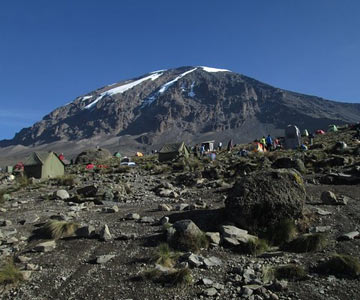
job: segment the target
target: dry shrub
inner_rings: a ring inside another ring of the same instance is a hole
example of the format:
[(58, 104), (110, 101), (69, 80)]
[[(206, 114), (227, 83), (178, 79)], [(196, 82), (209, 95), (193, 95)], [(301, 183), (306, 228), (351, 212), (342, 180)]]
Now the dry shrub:
[(70, 236), (74, 234), (76, 230), (79, 226), (77, 223), (71, 222), (53, 220), (46, 223), (43, 228), (43, 233), (48, 237), (54, 239), (59, 239), (61, 238)]
[(266, 282), (272, 281), (276, 279), (280, 280), (284, 279), (293, 281), (300, 280), (304, 279), (307, 273), (303, 267), (293, 264), (287, 264), (289, 265), (284, 265), (280, 266), (264, 268), (263, 271), (263, 281)]
[(1, 266), (0, 271), (0, 284), (13, 284), (18, 283), (18, 282), (23, 280), (23, 276), (21, 272), (15, 265), (12, 259), (9, 259)]
[(335, 254), (326, 261), (318, 266), (317, 269), (318, 272), (327, 274), (331, 274), (335, 275), (339, 277), (349, 277), (354, 278), (359, 277), (360, 273), (360, 263), (359, 259), (353, 256), (342, 254)]
[(305, 234), (300, 236), (286, 244), (283, 247), (284, 250), (298, 253), (309, 252), (321, 251), (322, 250), (328, 245), (328, 239), (326, 234), (318, 233), (314, 233), (316, 234)]

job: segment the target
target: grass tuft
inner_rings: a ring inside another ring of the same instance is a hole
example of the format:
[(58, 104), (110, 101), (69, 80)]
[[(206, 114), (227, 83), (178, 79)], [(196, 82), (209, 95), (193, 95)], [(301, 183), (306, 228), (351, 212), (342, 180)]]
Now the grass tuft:
[(266, 233), (265, 234), (266, 239), (272, 244), (275, 245), (281, 245), (288, 242), (293, 239), (294, 239), (297, 234), (297, 229), (294, 221), (290, 219), (285, 219), (274, 226), (270, 227)]
[(201, 233), (202, 234), (194, 235), (182, 235), (178, 237), (178, 238), (174, 240), (174, 247), (175, 247), (180, 250), (189, 251), (196, 253), (198, 253), (201, 249), (206, 248), (208, 248), (209, 244), (209, 242), (205, 234)]
[(43, 229), (43, 233), (48, 237), (54, 239), (59, 239), (61, 238), (70, 236), (74, 234), (79, 225), (73, 222), (59, 221), (55, 220), (51, 220), (44, 225)]
[(73, 175), (67, 174), (69, 175), (65, 175), (57, 177), (56, 180), (58, 184), (58, 185), (69, 186), (73, 186), (75, 183), (75, 176)]
[(18, 283), (18, 282), (23, 280), (23, 276), (21, 272), (15, 265), (12, 259), (9, 259), (4, 263), (0, 269), (0, 284), (13, 284)]
[(152, 261), (163, 266), (168, 267), (172, 267), (175, 265), (175, 261), (179, 256), (178, 252), (173, 252), (167, 243), (162, 243), (154, 250)]
[(306, 275), (306, 273), (305, 269), (301, 266), (300, 266), (293, 264), (289, 264), (287, 265), (280, 266), (274, 267), (264, 268), (263, 273), (263, 281), (266, 282), (272, 281), (276, 279), (280, 280), (284, 279), (294, 281), (304, 279)]
[(332, 274), (339, 277), (348, 277), (355, 278), (360, 275), (360, 263), (359, 259), (353, 256), (342, 254), (335, 254), (326, 261), (317, 267), (318, 272), (328, 274)]
[(286, 244), (283, 247), (284, 250), (298, 253), (311, 252), (320, 251), (324, 249), (328, 244), (328, 239), (326, 234), (316, 233), (314, 234), (305, 234), (300, 236)]

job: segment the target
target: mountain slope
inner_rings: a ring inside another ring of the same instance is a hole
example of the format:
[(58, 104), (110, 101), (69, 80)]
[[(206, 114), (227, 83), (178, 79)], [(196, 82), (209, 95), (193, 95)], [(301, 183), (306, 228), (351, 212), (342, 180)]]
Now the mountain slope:
[(304, 95), (276, 88), (245, 76), (226, 70), (203, 67), (183, 67), (175, 69), (156, 71), (137, 78), (101, 88), (77, 98), (72, 102), (53, 111), (31, 127), (23, 129), (11, 140), (1, 141), (0, 146), (19, 145), (39, 145), (58, 142), (89, 140), (96, 138), (96, 142), (117, 138), (120, 144), (122, 139), (131, 137), (137, 144), (158, 145), (164, 142), (177, 140), (200, 141), (204, 138), (233, 138), (238, 142), (244, 142), (267, 133), (281, 134), (285, 126), (291, 123), (310, 130), (325, 128), (331, 123), (339, 124), (360, 121), (360, 105), (334, 102), (317, 97)]

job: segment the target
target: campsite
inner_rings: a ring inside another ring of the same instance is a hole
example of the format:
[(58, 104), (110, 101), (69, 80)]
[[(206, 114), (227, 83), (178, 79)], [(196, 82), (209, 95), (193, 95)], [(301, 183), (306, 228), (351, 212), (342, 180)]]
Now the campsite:
[[(1, 287), (3, 299), (94, 299), (100, 296), (105, 299), (255, 299), (356, 299), (359, 292), (360, 263), (356, 258), (360, 243), (358, 221), (360, 217), (359, 194), (360, 143), (354, 137), (356, 129), (344, 127), (339, 130), (317, 135), (308, 150), (288, 149), (261, 152), (257, 142), (237, 145), (230, 150), (216, 150), (216, 159), (211, 161), (210, 156), (197, 157), (185, 143), (165, 144), (158, 153), (129, 157), (113, 154), (102, 148), (90, 149), (79, 154), (69, 166), (62, 164), (53, 152), (32, 154), (24, 162), (24, 171), (37, 177), (18, 176), (12, 181), (6, 174), (1, 180), (1, 256), (12, 257), (11, 265), (17, 277)], [(288, 137), (293, 142), (308, 142), (292, 127)], [(51, 161), (59, 168), (50, 177)], [(133, 162), (134, 166), (122, 165), (122, 162)], [(245, 148), (248, 152), (246, 156), (240, 155)], [(292, 195), (290, 200), (282, 195)], [(338, 148), (339, 140), (344, 144)], [(247, 210), (240, 209), (244, 204)]]

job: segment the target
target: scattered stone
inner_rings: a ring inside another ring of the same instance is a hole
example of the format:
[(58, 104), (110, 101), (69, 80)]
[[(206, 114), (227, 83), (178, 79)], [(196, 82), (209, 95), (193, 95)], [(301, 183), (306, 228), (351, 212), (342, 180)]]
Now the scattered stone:
[(310, 228), (310, 232), (317, 233), (323, 233), (331, 231), (332, 226), (331, 228), (331, 226), (318, 226)]
[(203, 291), (203, 294), (208, 297), (211, 297), (217, 295), (218, 291), (214, 288), (212, 287), (210, 288), (209, 288)]
[(199, 280), (199, 284), (208, 285), (212, 285), (213, 283), (214, 282), (210, 279), (206, 278), (202, 278)]
[(169, 205), (165, 204), (159, 204), (158, 209), (160, 211), (171, 211), (172, 209), (173, 208)]
[(316, 213), (321, 216), (325, 216), (333, 214), (332, 213), (328, 211), (324, 210), (320, 208), (316, 208)]
[(57, 198), (55, 199), (65, 200), (70, 198), (70, 197), (69, 193), (65, 190), (61, 189), (63, 190), (57, 190), (54, 194), (56, 195), (53, 195)]
[(55, 249), (56, 248), (56, 244), (55, 240), (50, 240), (52, 241), (48, 241), (37, 244), (33, 249), (34, 251), (39, 252), (49, 252)]
[(203, 265), (207, 268), (213, 267), (214, 266), (218, 266), (222, 265), (222, 261), (219, 258), (212, 256), (208, 258), (204, 258), (203, 261)]
[(92, 238), (95, 234), (95, 227), (91, 225), (85, 225), (87, 226), (83, 226), (77, 229), (75, 233), (77, 237)]
[(115, 205), (111, 207), (107, 207), (103, 208), (103, 211), (107, 213), (115, 213), (119, 212), (119, 207), (116, 205)]
[(140, 215), (136, 213), (129, 213), (131, 214), (127, 214), (125, 217), (126, 220), (138, 220), (140, 219)]
[(329, 205), (337, 204), (337, 200), (336, 196), (333, 192), (329, 191), (324, 191), (321, 195), (321, 199), (324, 204), (331, 204)]
[(176, 205), (175, 209), (178, 211), (188, 210), (189, 208), (189, 204), (183, 203)]
[(155, 221), (156, 220), (152, 217), (144, 216), (145, 217), (141, 217), (139, 221), (141, 223), (154, 223)]
[(108, 241), (112, 240), (112, 236), (109, 229), (108, 225), (105, 224), (102, 229), (101, 229), (99, 234), (100, 238), (100, 240), (107, 241)]
[(339, 239), (342, 240), (352, 240), (358, 237), (359, 237), (360, 234), (359, 231), (351, 231), (353, 232), (346, 233), (340, 236)]
[(32, 273), (32, 271), (27, 270), (25, 271), (21, 271), (22, 277), (23, 280), (25, 281), (29, 281), (31, 277)]
[(106, 263), (116, 256), (117, 255), (100, 255), (102, 256), (98, 256), (96, 259), (96, 263), (99, 264), (104, 264)]
[(88, 185), (90, 186), (86, 186), (79, 189), (77, 191), (78, 194), (83, 196), (86, 197), (95, 197), (97, 194), (98, 190), (97, 186), (93, 185)]
[(18, 262), (22, 263), (26, 263), (30, 261), (31, 259), (31, 258), (21, 255), (16, 258)]
[(12, 224), (13, 223), (9, 220), (0, 219), (0, 226), (7, 227), (7, 226), (11, 226)]
[(220, 233), (218, 232), (206, 232), (205, 234), (209, 241), (209, 242), (214, 244), (219, 245), (220, 241)]

